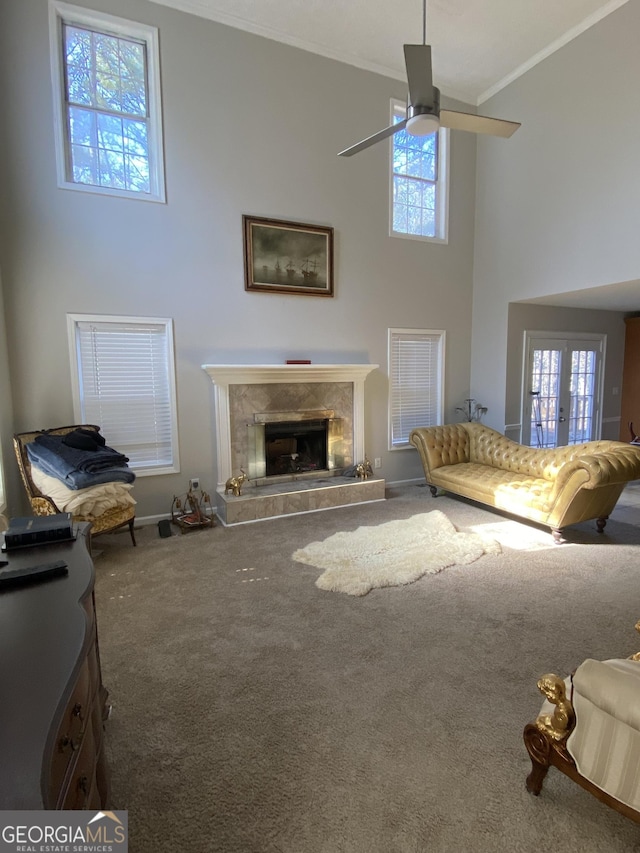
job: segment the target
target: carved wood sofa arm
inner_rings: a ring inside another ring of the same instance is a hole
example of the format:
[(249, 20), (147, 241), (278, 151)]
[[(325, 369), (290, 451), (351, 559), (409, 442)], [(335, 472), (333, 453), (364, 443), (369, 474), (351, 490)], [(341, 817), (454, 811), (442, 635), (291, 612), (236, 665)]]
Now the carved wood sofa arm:
[[(547, 699), (535, 721), (526, 725), (523, 734), (524, 742), (532, 762), (532, 769), (526, 780), (526, 790), (535, 795), (540, 794), (544, 779), (550, 766), (554, 766), (602, 802), (640, 824), (637, 790), (637, 777), (640, 771), (636, 748), (640, 735), (640, 716), (637, 699), (640, 689), (640, 671), (636, 669), (640, 653), (636, 653), (625, 660), (598, 661), (587, 659), (565, 680), (554, 674), (545, 675), (538, 682), (538, 687)], [(568, 746), (570, 736), (572, 745), (570, 754)], [(635, 626), (640, 633), (640, 621)], [(567, 698), (567, 687), (571, 695)]]

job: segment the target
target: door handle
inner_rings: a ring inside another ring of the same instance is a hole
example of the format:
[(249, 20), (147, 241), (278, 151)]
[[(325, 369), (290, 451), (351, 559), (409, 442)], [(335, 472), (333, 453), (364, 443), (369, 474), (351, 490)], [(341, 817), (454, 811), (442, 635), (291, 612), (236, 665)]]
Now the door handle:
[(560, 416), (558, 420), (558, 422), (563, 423), (561, 422), (566, 422), (566, 418), (562, 416)]

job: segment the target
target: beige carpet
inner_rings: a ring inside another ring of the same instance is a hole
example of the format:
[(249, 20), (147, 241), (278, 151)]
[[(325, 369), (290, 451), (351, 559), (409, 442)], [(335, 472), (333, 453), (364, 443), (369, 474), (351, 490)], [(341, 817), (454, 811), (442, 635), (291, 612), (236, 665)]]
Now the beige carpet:
[[(640, 507), (617, 507), (601, 536), (589, 522), (568, 530), (566, 545), (554, 546), (549, 532), (447, 497), (433, 499), (425, 487), (391, 489), (385, 502), (231, 528), (218, 527), (160, 540), (156, 527), (140, 529), (134, 549), (126, 533), (97, 538), (96, 595), (101, 662), (114, 710), (105, 730), (115, 808), (128, 809), (132, 853), (510, 853), (536, 853), (553, 848), (568, 853), (626, 853), (640, 849), (640, 830), (552, 769), (539, 799), (528, 794), (523, 783), (531, 765), (521, 738), (524, 725), (536, 716), (542, 700), (535, 682), (545, 672), (569, 673), (584, 658), (607, 659), (640, 651), (640, 639), (632, 627), (640, 616)], [(405, 518), (439, 508), (459, 530), (488, 536), (500, 542), (503, 553), (451, 568), (402, 587), (373, 590), (364, 597), (328, 594), (314, 585), (319, 569), (290, 560), (296, 547), (337, 533)]]
[(405, 585), (414, 582), (426, 574), (435, 574), (452, 565), (468, 565), (487, 553), (499, 554), (502, 550), (497, 542), (474, 533), (459, 532), (442, 511), (435, 510), (405, 519), (389, 521), (379, 525), (358, 527), (355, 531), (341, 531), (321, 541), (316, 541), (294, 552), (291, 559), (326, 570), (316, 581), (316, 586), (321, 589), (361, 596), (376, 588)]

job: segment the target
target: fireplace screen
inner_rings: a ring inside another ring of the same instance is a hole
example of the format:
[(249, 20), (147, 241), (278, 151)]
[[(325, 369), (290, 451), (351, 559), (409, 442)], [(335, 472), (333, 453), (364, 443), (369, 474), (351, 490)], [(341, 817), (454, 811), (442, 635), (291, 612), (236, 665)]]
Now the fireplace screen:
[(331, 471), (344, 466), (344, 456), (342, 447), (343, 427), (341, 418), (324, 418), (324, 419), (284, 421), (249, 424), (249, 479), (283, 475), (292, 475)]
[(265, 425), (265, 443), (266, 475), (268, 476), (326, 469), (327, 463), (326, 421), (303, 421), (301, 422), (288, 422)]

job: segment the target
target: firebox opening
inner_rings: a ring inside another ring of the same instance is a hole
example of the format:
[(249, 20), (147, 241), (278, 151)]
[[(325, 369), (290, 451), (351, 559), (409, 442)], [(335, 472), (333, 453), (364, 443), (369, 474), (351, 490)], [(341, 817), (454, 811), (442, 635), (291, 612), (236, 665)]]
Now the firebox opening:
[(266, 476), (299, 473), (327, 469), (327, 419), (323, 420), (313, 420), (269, 423), (265, 424), (265, 448)]

